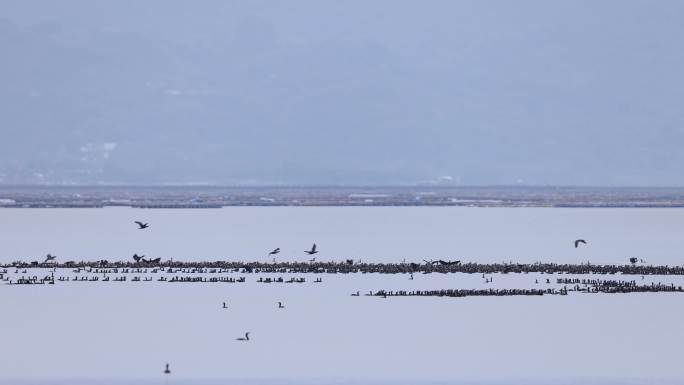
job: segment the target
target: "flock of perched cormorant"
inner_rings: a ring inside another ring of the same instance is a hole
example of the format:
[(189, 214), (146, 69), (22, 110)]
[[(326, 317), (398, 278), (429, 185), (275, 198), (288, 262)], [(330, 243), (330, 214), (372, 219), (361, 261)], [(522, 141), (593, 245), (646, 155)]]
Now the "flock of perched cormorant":
[[(268, 257), (274, 257), (271, 262), (210, 261), (202, 262), (182, 262), (170, 260), (162, 262), (161, 257), (146, 259), (144, 255), (133, 254), (133, 263), (124, 261), (112, 262), (102, 260), (94, 262), (80, 261), (70, 261), (59, 263), (56, 256), (48, 253), (44, 262), (33, 261), (29, 263), (20, 261), (0, 266), (23, 268), (31, 267), (80, 268), (107, 268), (118, 269), (140, 267), (187, 269), (211, 268), (245, 272), (282, 273), (379, 273), (386, 274), (409, 273), (413, 279), (413, 273), (505, 273), (533, 273), (604, 274), (677, 275), (684, 274), (684, 266), (668, 266), (646, 265), (643, 259), (629, 258), (630, 265), (597, 265), (589, 263), (571, 264), (559, 264), (538, 262), (530, 264), (514, 263), (463, 263), (459, 260), (423, 260), (424, 264), (412, 262), (392, 263), (365, 263), (360, 260), (347, 259), (343, 262), (316, 262), (316, 258), (309, 259), (308, 262), (277, 262), (275, 256), (282, 251), (279, 246), (268, 253)], [(139, 230), (149, 229), (151, 224), (141, 221), (134, 221)], [(320, 252), (315, 242), (305, 253), (311, 256)], [(574, 242), (575, 249), (582, 245), (587, 245), (587, 240), (577, 238)]]
[[(383, 274), (408, 274), (411, 281), (416, 273), (428, 274), (437, 273), (481, 273), (486, 283), (491, 283), (493, 279), (484, 275), (515, 273), (629, 275), (652, 275), (684, 275), (684, 266), (662, 266), (646, 265), (642, 259), (630, 257), (627, 265), (597, 265), (589, 263), (574, 264), (536, 263), (464, 263), (460, 260), (431, 260), (423, 259), (423, 263), (408, 262), (404, 260), (400, 263), (367, 263), (360, 260), (346, 259), (342, 262), (317, 262), (314, 257), (305, 262), (277, 262), (275, 258), (282, 250), (278, 247), (268, 253), (268, 257), (273, 257), (271, 262), (235, 262), (226, 261), (204, 262), (184, 262), (169, 260), (162, 262), (161, 257), (147, 258), (143, 255), (134, 254), (131, 261), (110, 262), (106, 260), (93, 262), (77, 261), (57, 262), (57, 256), (48, 254), (42, 263), (35, 261), (28, 263), (20, 261), (1, 266), (5, 269), (0, 271), (0, 280), (12, 284), (54, 284), (56, 268), (69, 268), (78, 273), (82, 272), (91, 273), (91, 276), (59, 277), (56, 281), (95, 282), (109, 282), (108, 273), (119, 274), (153, 274), (157, 273), (206, 274), (237, 273), (328, 274), (372, 273)], [(554, 287), (527, 289), (494, 288), (482, 289), (408, 290), (387, 290), (369, 291), (365, 296), (382, 297), (422, 297), (519, 296), (566, 295), (570, 292), (595, 293), (678, 292), (683, 292), (682, 287), (671, 284), (654, 283), (639, 285), (636, 281), (559, 278), (555, 283), (563, 286), (559, 288)], [(156, 281), (169, 282), (221, 282), (238, 283), (245, 282), (245, 278), (213, 278), (177, 275), (169, 279), (161, 275)], [(15, 282), (7, 277), (9, 268), (15, 268), (15, 274), (27, 273), (27, 268), (52, 268), (50, 275), (42, 278), (22, 276)], [(293, 278), (286, 280), (281, 278), (260, 278), (259, 283), (304, 283), (305, 278)], [(310, 249), (303, 251), (310, 256), (320, 253), (315, 242)], [(150, 223), (135, 220), (139, 230), (150, 229)], [(246, 332), (244, 336), (234, 339), (240, 342), (250, 342), (250, 332)], [(586, 240), (578, 239), (573, 242), (575, 248), (588, 244)], [(277, 309), (285, 309), (283, 301), (277, 301)], [(115, 278), (114, 282), (127, 281), (124, 276)], [(130, 281), (139, 282), (141, 276), (136, 276)], [(227, 302), (222, 302), (222, 309), (228, 309)], [(169, 363), (163, 373), (170, 374)], [(350, 295), (358, 297), (362, 294), (358, 291)], [(149, 275), (142, 281), (153, 281)], [(319, 277), (315, 282), (323, 282)], [(552, 283), (546, 278), (547, 285)]]
[[(139, 274), (130, 281), (140, 282), (140, 275), (164, 273), (187, 274), (183, 276), (174, 275), (170, 280), (161, 275), (156, 281), (167, 282), (217, 282), (240, 283), (245, 282), (245, 278), (207, 277), (192, 276), (191, 274), (254, 273), (309, 274), (409, 274), (409, 280), (414, 280), (414, 274), (481, 273), (486, 283), (491, 283), (494, 279), (485, 275), (516, 273), (558, 274), (641, 275), (643, 281), (645, 275), (684, 275), (684, 266), (662, 266), (646, 265), (643, 259), (629, 258), (629, 265), (597, 265), (589, 263), (572, 264), (538, 263), (464, 263), (460, 260), (431, 260), (423, 259), (423, 263), (408, 262), (404, 260), (400, 263), (370, 263), (352, 259), (341, 261), (317, 262), (314, 256), (306, 262), (277, 262), (275, 258), (282, 250), (278, 247), (269, 252), (267, 256), (273, 258), (271, 262), (258, 261), (254, 262), (227, 261), (199, 262), (162, 261), (161, 257), (147, 258), (143, 255), (134, 254), (131, 261), (112, 262), (104, 260), (94, 262), (76, 261), (58, 262), (56, 256), (48, 254), (43, 262), (33, 261), (28, 263), (19, 261), (0, 266), (0, 280), (10, 284), (53, 284), (57, 281), (88, 282), (110, 282), (108, 274)], [(380, 290), (367, 292), (364, 296), (381, 297), (433, 297), (566, 295), (570, 292), (597, 293), (684, 292), (681, 286), (659, 283), (639, 284), (635, 281), (568, 278), (558, 278), (555, 284), (563, 286), (528, 289), (495, 288), (481, 289), (403, 290)], [(36, 276), (22, 277), (14, 281), (9, 278), (7, 268), (15, 268), (15, 274), (28, 274), (27, 268), (51, 269), (50, 275), (40, 278)], [(259, 278), (258, 283), (305, 283), (305, 278), (292, 278), (288, 280), (281, 278)], [(86, 272), (92, 275), (71, 277), (61, 276), (56, 279), (54, 273), (59, 269), (72, 269), (76, 273)], [(303, 251), (310, 256), (320, 253), (315, 242), (310, 249)], [(139, 230), (150, 229), (149, 222), (134, 221)], [(246, 332), (244, 336), (234, 339), (240, 342), (250, 342), (250, 332)], [(586, 240), (578, 239), (573, 242), (575, 248), (588, 244)], [(126, 276), (115, 277), (113, 282), (126, 281)], [(278, 300), (277, 309), (285, 309), (283, 302)], [(169, 363), (163, 372), (170, 375)], [(357, 291), (350, 296), (359, 297), (361, 292)], [(224, 301), (221, 308), (228, 309), (228, 304)], [(151, 276), (147, 276), (142, 281), (152, 281)], [(323, 282), (320, 277), (313, 282)], [(545, 284), (552, 284), (548, 277)], [(539, 284), (539, 280), (535, 278), (535, 284)]]

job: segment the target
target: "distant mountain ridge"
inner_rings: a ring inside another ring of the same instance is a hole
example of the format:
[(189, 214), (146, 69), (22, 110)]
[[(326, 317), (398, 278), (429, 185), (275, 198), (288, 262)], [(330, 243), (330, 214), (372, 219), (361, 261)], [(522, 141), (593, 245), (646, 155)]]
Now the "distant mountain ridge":
[[(684, 10), (681, 3), (665, 1), (649, 8), (632, 2), (617, 9), (605, 3), (585, 7), (580, 4), (499, 6), (443, 3), (432, 8), (400, 5), (384, 0), (370, 5), (325, 6), (306, 0), (288, 8), (277, 5), (215, 5), (190, 9), (160, 1), (145, 2), (130, 10), (116, 2), (104, 2), (101, 9), (88, 4), (0, 5), (0, 47), (3, 53), (0, 74), (0, 183), (7, 184), (399, 184), (431, 183), (447, 176), (452, 184), (609, 185), (682, 185), (684, 118), (680, 111), (684, 58), (679, 48), (684, 32), (671, 16)], [(197, 19), (185, 17), (192, 10)]]

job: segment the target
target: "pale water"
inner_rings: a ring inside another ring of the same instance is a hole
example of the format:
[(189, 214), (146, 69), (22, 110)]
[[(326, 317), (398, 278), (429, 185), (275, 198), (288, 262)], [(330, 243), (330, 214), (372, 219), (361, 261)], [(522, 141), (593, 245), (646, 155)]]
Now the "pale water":
[[(398, 298), (350, 297), (355, 290), (503, 287), (535, 287), (533, 275), (496, 275), (490, 285), (474, 274), (418, 275), (411, 282), (405, 275), (322, 275), (324, 283), (258, 285), (256, 275), (248, 275), (246, 284), (74, 283), (39, 286), (0, 286), (0, 381), (61, 379), (69, 383), (92, 383), (94, 378), (105, 383), (267, 383), (272, 384), (337, 383), (487, 383), (504, 384), (545, 383), (565, 379), (577, 384), (651, 383), (655, 378), (677, 384), (684, 376), (681, 358), (684, 335), (682, 324), (684, 296), (675, 294), (586, 295), (486, 298)], [(267, 251), (280, 246), (282, 260), (304, 260), (303, 251), (316, 241), (320, 248), (319, 260), (355, 258), (367, 261), (418, 261), (422, 259), (443, 258), (482, 262), (533, 261), (624, 263), (633, 255), (655, 264), (682, 265), (684, 209), (604, 209), (418, 208), (414, 207), (354, 208), (319, 208), (234, 208), (214, 210), (58, 209), (0, 209), (0, 262), (39, 260), (49, 252), (64, 260), (128, 259), (134, 253), (185, 260), (222, 259), (267, 260)], [(150, 230), (137, 231), (133, 219), (151, 222)], [(646, 277), (655, 281), (684, 283), (679, 277)], [(587, 247), (573, 249), (574, 238), (588, 239)], [(252, 332), (249, 344), (234, 341), (246, 331)], [(172, 374), (165, 379), (162, 371), (165, 363), (171, 363)], [(284, 301), (286, 309), (277, 309), (277, 301)], [(220, 307), (227, 300), (230, 309)]]

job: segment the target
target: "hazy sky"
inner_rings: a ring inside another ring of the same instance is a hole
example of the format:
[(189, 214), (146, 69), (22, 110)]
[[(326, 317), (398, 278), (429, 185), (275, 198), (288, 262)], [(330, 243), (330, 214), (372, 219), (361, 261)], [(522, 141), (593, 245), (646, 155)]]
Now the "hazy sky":
[(684, 1), (426, 1), (190, 1), (2, 0), (0, 8), (0, 183), (217, 183), (392, 184), (436, 182), (474, 184), (684, 185), (680, 167), (684, 162), (684, 110), (680, 107), (684, 96)]

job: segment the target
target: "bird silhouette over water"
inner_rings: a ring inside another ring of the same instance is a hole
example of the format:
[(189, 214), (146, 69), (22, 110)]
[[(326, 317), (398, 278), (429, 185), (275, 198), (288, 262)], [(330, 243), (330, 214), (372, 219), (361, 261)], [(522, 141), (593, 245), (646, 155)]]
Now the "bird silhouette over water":
[(145, 229), (149, 227), (149, 223), (145, 223), (138, 221), (133, 222), (135, 223), (140, 227), (137, 229)]
[(282, 304), (283, 303), (279, 301), (278, 304), (278, 308), (282, 309), (286, 307)]
[(580, 244), (585, 244), (586, 246), (587, 242), (583, 239), (578, 239), (574, 241), (574, 247), (577, 248), (578, 248)]
[(438, 260), (439, 264), (449, 266), (455, 265), (459, 265), (461, 262), (460, 260), (454, 261), (450, 261)]
[(318, 253), (317, 247), (318, 246), (314, 243), (311, 249), (312, 250), (308, 250), (304, 252), (308, 254), (310, 255), (313, 255)]
[(238, 341), (250, 341), (250, 340), (249, 336), (250, 332), (246, 332), (245, 335), (245, 337), (241, 337), (235, 339)]

